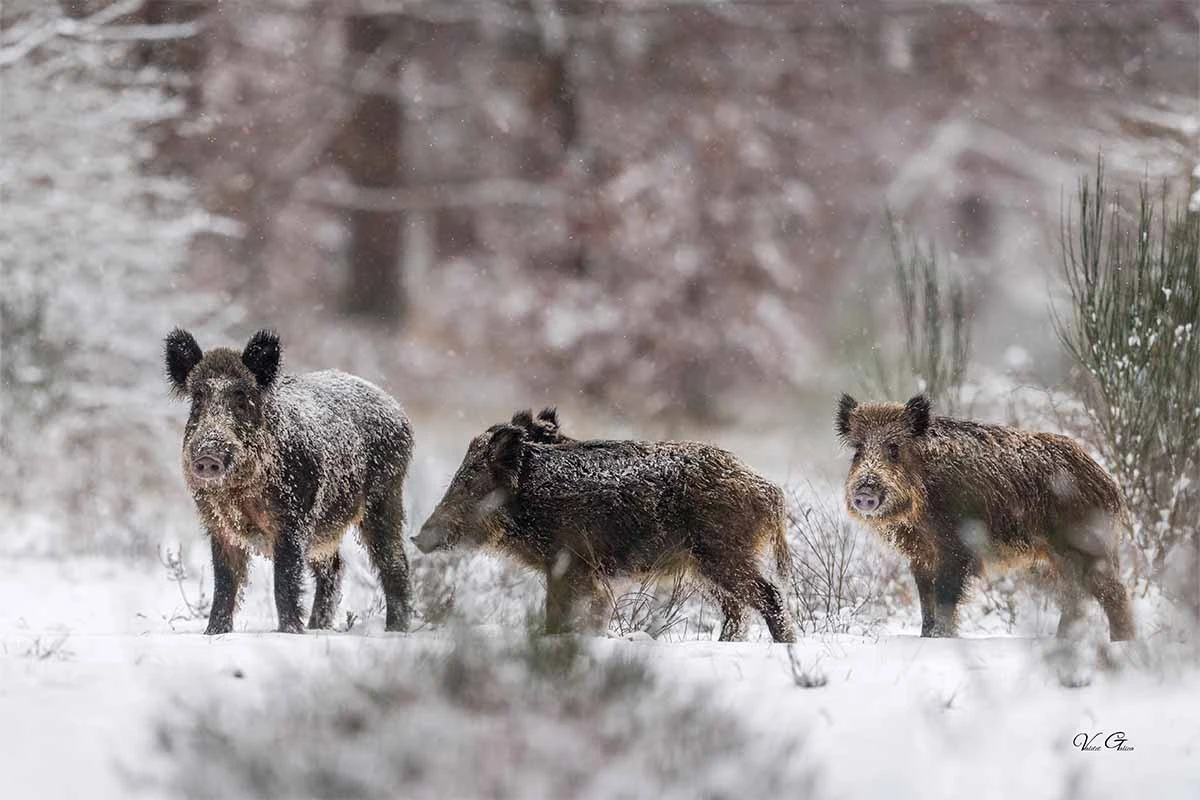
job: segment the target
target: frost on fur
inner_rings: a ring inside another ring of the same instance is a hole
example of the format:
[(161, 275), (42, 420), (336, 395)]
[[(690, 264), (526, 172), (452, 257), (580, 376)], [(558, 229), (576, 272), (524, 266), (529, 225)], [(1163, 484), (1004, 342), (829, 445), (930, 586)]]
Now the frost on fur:
[(399, 404), (379, 388), (354, 376), (332, 371), (277, 377), (281, 351), (278, 336), (266, 330), (255, 333), (241, 353), (218, 347), (203, 355), (190, 334), (176, 329), (166, 340), (167, 371), (178, 392), (182, 384), (191, 407), (183, 439), (181, 468), (211, 541), (215, 583), (207, 633), (229, 633), (250, 554), (258, 553), (274, 560), (276, 602), (280, 631), (303, 632), (300, 599), (304, 567), (312, 571), (316, 586), (308, 628), (330, 628), (336, 615), (342, 569), (339, 544), (348, 527), (356, 524), (385, 590), (388, 630), (406, 629), (410, 613), (408, 566), (402, 543), (404, 512), (402, 492), (412, 448), (411, 426)]
[(682, 570), (702, 579), (718, 598), (724, 617), (721, 639), (742, 637), (747, 605), (763, 616), (775, 641), (790, 641), (795, 635), (778, 587), (759, 568), (759, 552), (771, 552), (783, 576), (790, 576), (782, 493), (778, 486), (756, 474), (725, 450), (697, 442), (567, 441), (547, 445), (530, 440), (525, 426), (528, 412), (518, 412), (512, 424), (494, 425), (474, 439), (443, 498), (413, 541), (424, 553), (466, 545), (492, 547), (547, 576), (546, 629), (554, 633), (568, 628), (575, 605), (588, 598), (594, 625), (608, 621), (611, 579), (669, 574)]

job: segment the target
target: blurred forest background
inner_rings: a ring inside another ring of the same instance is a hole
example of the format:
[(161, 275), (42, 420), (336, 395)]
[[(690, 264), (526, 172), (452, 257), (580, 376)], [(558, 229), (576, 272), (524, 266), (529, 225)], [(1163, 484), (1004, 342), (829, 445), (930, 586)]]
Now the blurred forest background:
[[(673, 0), (5, 0), (0, 24), (0, 487), (5, 548), (150, 553), (165, 537), (198, 538), (176, 463), (184, 410), (169, 400), (161, 363), (161, 339), (174, 324), (192, 328), (203, 347), (240, 344), (260, 326), (281, 331), (287, 369), (341, 367), (383, 385), (409, 406), (417, 428), (416, 520), (424, 495), (439, 493), (470, 436), (519, 407), (558, 403), (571, 433), (715, 438), (780, 480), (835, 466), (831, 399), (842, 389), (877, 394), (865, 367), (894, 360), (905, 331), (894, 287), (886, 212), (905, 230), (895, 242), (935, 257), (973, 342), (966, 382), (992, 389), (985, 416), (1000, 420), (1019, 386), (1063, 387), (1072, 363), (1055, 335), (1051, 301), (1062, 293), (1060, 223), (1100, 153), (1113, 189), (1146, 181), (1185, 201), (1196, 190), (1200, 115), (1200, 42), (1196, 3), (1047, 0), (788, 2)], [(904, 397), (927, 385), (927, 376), (907, 375), (889, 387)], [(443, 441), (446, 456), (434, 466), (420, 452)]]

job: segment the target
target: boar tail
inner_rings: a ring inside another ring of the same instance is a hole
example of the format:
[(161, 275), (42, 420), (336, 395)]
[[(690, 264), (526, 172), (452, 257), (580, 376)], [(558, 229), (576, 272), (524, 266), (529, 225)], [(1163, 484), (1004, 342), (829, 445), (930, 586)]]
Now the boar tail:
[(787, 541), (785, 517), (781, 510), (775, 517), (773, 524), (772, 546), (779, 578), (789, 587), (794, 578), (793, 567), (790, 548)]

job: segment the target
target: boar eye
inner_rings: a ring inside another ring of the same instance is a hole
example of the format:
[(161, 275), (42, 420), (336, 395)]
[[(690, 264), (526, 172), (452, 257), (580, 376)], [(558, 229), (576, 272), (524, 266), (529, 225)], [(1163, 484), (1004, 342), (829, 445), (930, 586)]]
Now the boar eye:
[(231, 401), (236, 410), (241, 411), (246, 411), (249, 407), (249, 398), (247, 392), (243, 389), (236, 389), (231, 394)]
[(889, 460), (894, 463), (900, 461), (900, 447), (895, 443), (890, 443), (887, 447), (887, 452)]
[(852, 461), (856, 462), (861, 460), (862, 454), (862, 445), (856, 446), (853, 454)]

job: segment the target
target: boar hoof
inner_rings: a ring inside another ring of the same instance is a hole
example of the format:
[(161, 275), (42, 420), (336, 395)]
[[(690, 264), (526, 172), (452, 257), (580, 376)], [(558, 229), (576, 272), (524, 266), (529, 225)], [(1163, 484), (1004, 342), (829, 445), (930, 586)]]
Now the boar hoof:
[(292, 622), (281, 622), (276, 632), (294, 634), (301, 634), (305, 633), (305, 629), (302, 623), (298, 621)]
[(205, 631), (205, 635), (210, 636), (226, 634), (230, 633), (232, 630), (232, 622), (223, 622), (219, 623), (215, 622), (210, 622)]

